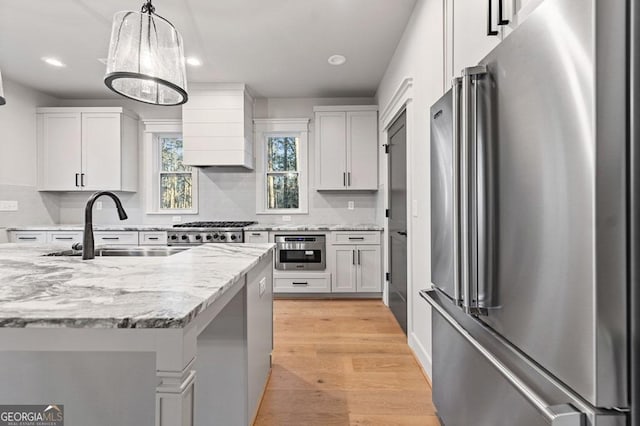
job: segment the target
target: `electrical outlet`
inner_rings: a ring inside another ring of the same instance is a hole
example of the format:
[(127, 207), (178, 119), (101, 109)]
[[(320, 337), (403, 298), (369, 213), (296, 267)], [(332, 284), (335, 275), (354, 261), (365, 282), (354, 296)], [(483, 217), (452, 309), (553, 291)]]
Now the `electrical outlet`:
[(285, 222), (289, 222), (293, 219), (290, 218), (292, 217), (288, 215), (284, 215), (283, 217), (282, 215), (282, 221)]
[(266, 278), (262, 278), (259, 283), (259, 296), (262, 297), (266, 290)]
[(103, 209), (103, 205), (102, 201), (97, 201), (96, 204), (96, 210), (101, 210)]
[(18, 201), (8, 200), (6, 201), (0, 201), (0, 211), (18, 211)]
[(355, 206), (354, 201), (348, 201), (348, 210), (354, 210), (355, 208)]
[(172, 216), (172, 222), (175, 223), (180, 223), (182, 220), (181, 216)]

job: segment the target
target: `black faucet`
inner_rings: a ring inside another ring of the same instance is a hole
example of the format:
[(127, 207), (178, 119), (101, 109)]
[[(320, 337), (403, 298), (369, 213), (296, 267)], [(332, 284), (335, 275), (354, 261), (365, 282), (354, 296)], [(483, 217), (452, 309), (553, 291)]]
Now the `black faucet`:
[(114, 193), (107, 191), (100, 191), (91, 195), (86, 204), (85, 211), (85, 223), (83, 239), (82, 254), (82, 260), (94, 259), (95, 255), (94, 238), (93, 234), (92, 213), (93, 205), (98, 198), (104, 195), (111, 197), (115, 202), (120, 220), (124, 220), (128, 218), (120, 200)]

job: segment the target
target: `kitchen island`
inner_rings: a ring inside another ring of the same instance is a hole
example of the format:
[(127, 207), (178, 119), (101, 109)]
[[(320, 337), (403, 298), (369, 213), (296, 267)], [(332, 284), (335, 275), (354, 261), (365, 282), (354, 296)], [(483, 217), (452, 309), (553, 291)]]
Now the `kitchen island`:
[(113, 426), (117, 425), (158, 426), (229, 424), (249, 424), (255, 414), (269, 373), (272, 344), (272, 244), (215, 244), (199, 246), (167, 257), (101, 257), (88, 261), (75, 257), (43, 255), (61, 249), (57, 246), (2, 244), (0, 251), (0, 404), (63, 404), (67, 425)]

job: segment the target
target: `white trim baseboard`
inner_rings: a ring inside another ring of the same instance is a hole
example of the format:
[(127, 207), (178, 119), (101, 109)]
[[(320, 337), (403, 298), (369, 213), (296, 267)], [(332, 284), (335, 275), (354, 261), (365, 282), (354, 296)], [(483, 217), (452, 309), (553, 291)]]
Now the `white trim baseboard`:
[(421, 367), (427, 376), (430, 382), (432, 383), (432, 359), (420, 341), (412, 331), (409, 335), (409, 346), (412, 350), (421, 365)]

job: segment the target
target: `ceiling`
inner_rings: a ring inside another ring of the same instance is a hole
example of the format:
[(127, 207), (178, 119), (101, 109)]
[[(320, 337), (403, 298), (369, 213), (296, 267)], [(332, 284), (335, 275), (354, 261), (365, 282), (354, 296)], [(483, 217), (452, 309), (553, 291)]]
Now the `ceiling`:
[[(304, 97), (373, 96), (411, 15), (415, 0), (154, 0), (156, 12), (171, 21), (184, 37), (186, 55), (198, 57), (204, 63), (199, 67), (187, 67), (188, 82), (246, 82), (256, 97)], [(107, 57), (112, 15), (119, 10), (140, 10), (142, 0), (1, 0), (0, 5), (0, 68), (6, 77), (61, 98), (102, 98), (115, 96), (103, 85), (105, 67), (98, 59)], [(335, 53), (348, 57), (346, 64), (339, 66), (328, 65), (327, 58)], [(55, 68), (42, 62), (41, 57), (56, 57), (68, 65), (63, 68)]]

